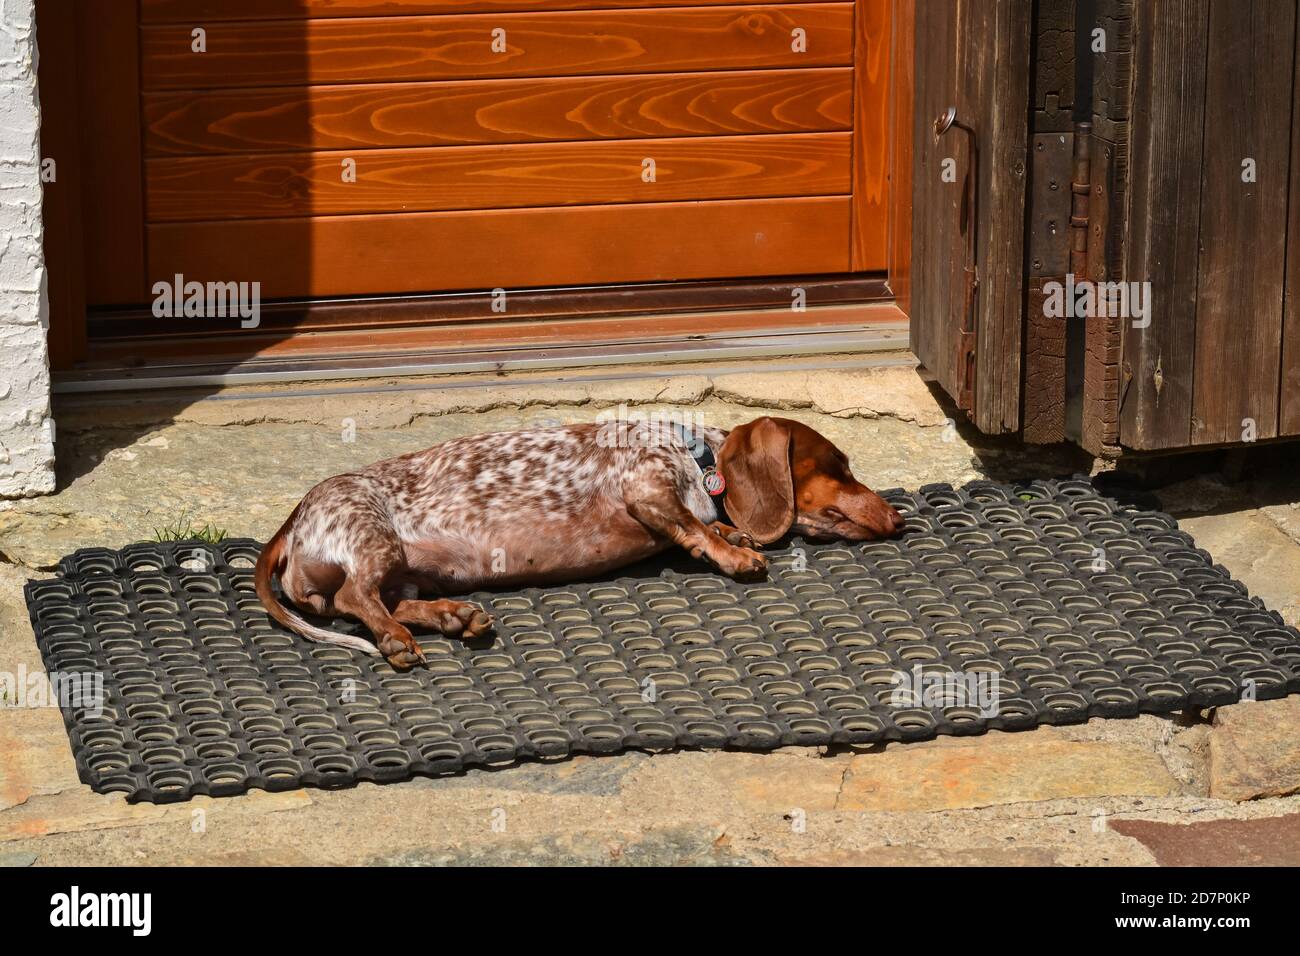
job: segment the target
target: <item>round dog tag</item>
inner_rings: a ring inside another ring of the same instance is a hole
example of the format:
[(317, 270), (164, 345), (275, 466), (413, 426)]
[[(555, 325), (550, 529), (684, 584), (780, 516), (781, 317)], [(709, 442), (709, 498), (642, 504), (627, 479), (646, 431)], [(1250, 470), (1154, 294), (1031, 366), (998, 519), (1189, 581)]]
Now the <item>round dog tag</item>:
[(712, 466), (704, 470), (702, 478), (704, 487), (709, 494), (715, 496), (721, 494), (725, 489), (726, 485), (725, 480), (718, 470)]

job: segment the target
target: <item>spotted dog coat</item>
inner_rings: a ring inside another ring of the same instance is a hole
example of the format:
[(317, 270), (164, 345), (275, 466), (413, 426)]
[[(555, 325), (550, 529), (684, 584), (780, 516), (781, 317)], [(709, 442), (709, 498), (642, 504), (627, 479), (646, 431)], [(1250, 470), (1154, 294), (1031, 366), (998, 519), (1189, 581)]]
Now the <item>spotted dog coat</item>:
[[(884, 501), (851, 478), (843, 455), (816, 432), (795, 422), (765, 417), (729, 432), (707, 427), (695, 431), (713, 452), (728, 483), (728, 509), (742, 527), (722, 523), (693, 457), (675, 428), (657, 421), (586, 424), (467, 436), (325, 480), (310, 490), (261, 554), (255, 576), (258, 595), (277, 622), (306, 637), (384, 655), (398, 668), (424, 661), (409, 627), (428, 628), (451, 636), (474, 637), (489, 632), (492, 618), (473, 604), (445, 599), (421, 600), (416, 596), (555, 583), (599, 575), (677, 544), (732, 577), (760, 576), (766, 561), (755, 549), (797, 526), (806, 533), (858, 538), (894, 533), (903, 522)], [(359, 618), (373, 633), (378, 644), (314, 626), (276, 600), (269, 581), (276, 573), (291, 604), (317, 615)], [(806, 476), (809, 455), (798, 455), (802, 443), (825, 459)], [(838, 492), (816, 487), (818, 478), (843, 486)], [(832, 497), (841, 507), (811, 500)]]

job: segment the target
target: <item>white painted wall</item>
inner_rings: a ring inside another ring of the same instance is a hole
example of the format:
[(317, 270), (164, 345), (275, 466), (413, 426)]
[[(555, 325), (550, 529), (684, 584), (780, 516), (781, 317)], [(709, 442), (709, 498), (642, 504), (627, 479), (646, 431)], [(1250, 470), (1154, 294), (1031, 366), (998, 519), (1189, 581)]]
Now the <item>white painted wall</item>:
[(54, 491), (53, 423), (50, 406), (50, 380), (46, 341), (47, 310), (42, 236), (38, 98), (36, 90), (34, 0), (0, 0), (0, 497), (20, 497)]

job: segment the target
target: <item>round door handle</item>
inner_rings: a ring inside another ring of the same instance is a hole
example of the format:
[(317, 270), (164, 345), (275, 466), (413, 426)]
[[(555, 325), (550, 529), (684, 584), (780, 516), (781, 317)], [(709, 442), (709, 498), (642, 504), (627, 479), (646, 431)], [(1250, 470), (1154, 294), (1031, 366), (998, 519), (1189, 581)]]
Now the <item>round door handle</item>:
[(934, 133), (936, 140), (952, 126), (956, 119), (956, 106), (949, 106), (943, 113), (938, 116), (934, 122)]

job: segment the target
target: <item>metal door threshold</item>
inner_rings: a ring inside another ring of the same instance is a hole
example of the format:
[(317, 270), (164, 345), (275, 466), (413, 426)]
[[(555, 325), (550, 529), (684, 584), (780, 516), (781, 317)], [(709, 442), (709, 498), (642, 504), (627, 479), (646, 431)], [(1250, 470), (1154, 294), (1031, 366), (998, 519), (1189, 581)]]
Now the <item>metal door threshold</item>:
[(52, 390), (59, 394), (197, 387), (218, 387), (304, 381), (594, 367), (636, 364), (719, 361), (824, 354), (903, 352), (910, 346), (906, 321), (845, 329), (677, 339), (477, 350), (305, 355), (299, 358), (253, 358), (227, 364), (173, 362), (142, 368), (108, 368), (57, 373)]

